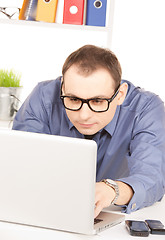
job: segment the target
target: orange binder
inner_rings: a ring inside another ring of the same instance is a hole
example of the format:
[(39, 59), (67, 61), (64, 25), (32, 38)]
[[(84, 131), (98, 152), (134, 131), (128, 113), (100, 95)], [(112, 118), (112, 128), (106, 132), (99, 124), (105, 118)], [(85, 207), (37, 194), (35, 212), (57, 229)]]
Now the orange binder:
[(19, 18), (21, 20), (25, 20), (26, 16), (25, 18), (25, 13), (27, 6), (28, 8), (29, 0), (24, 0), (22, 7), (20, 11)]
[(55, 22), (56, 13), (58, 0), (38, 0), (37, 10), (36, 17), (36, 21), (53, 22), (51, 23)]

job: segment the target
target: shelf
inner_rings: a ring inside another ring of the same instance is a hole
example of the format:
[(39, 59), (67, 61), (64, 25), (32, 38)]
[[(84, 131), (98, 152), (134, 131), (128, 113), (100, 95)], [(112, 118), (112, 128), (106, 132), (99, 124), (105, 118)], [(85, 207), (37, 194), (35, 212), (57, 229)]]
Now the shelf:
[[(3, 26), (8, 25), (11, 30), (11, 26), (12, 27), (12, 31), (14, 31), (14, 26), (18, 35), (19, 30), (20, 28), (20, 33), (26, 29), (26, 27), (29, 33), (35, 31), (40, 32), (49, 32), (49, 36), (54, 33), (55, 35), (55, 32), (58, 36), (65, 34), (65, 38), (67, 35), (69, 39), (73, 36), (76, 36), (76, 39), (80, 39), (80, 43), (81, 42), (83, 37), (87, 45), (89, 39), (89, 43), (93, 44), (97, 43), (98, 40), (93, 40), (99, 38), (101, 43), (101, 38), (103, 41), (103, 45), (100, 46), (104, 46), (109, 47), (111, 46), (112, 36), (112, 28), (108, 27), (93, 26), (83, 25), (73, 25), (69, 24), (53, 23), (41, 22), (35, 21), (17, 20), (11, 19), (13, 20), (7, 19), (0, 19), (0, 29), (2, 25)], [(4, 27), (2, 27), (1, 31), (3, 31)], [(5, 31), (5, 35), (7, 33), (6, 32), (7, 28)], [(71, 33), (71, 36), (68, 36), (68, 33), (70, 35)], [(71, 40), (75, 41), (73, 38)], [(105, 44), (105, 40), (106, 38), (106, 42)]]
[(51, 23), (44, 22), (32, 21), (20, 20), (0, 19), (0, 24), (10, 24), (21, 25), (35, 27), (53, 28), (58, 29), (71, 29), (80, 30), (95, 31), (99, 31), (103, 32), (111, 30), (110, 29), (109, 27), (105, 27), (82, 25), (73, 25), (69, 24)]
[(1, 68), (14, 69), (22, 74), (23, 93), (22, 98), (24, 100), (36, 85), (38, 82), (55, 78), (61, 75), (61, 70), (64, 62), (70, 53), (85, 45), (91, 44), (94, 45), (107, 48), (111, 48), (113, 19), (113, 10), (114, 0), (107, 0), (108, 4), (111, 5), (108, 12), (108, 18), (106, 27), (97, 26), (79, 25), (63, 24), (59, 22), (57, 23), (50, 23), (44, 22), (8, 19), (0, 19), (0, 31), (2, 36), (1, 41), (1, 60), (2, 58)]
[(108, 0), (107, 3), (107, 15), (106, 22), (107, 26), (103, 27), (99, 26), (97, 28), (97, 26), (79, 25), (66, 24), (58, 23), (50, 23), (44, 22), (32, 21), (8, 19), (0, 19), (0, 25), (1, 23), (10, 24), (14, 24), (28, 26), (33, 26), (50, 28), (54, 28), (59, 29), (57, 28), (64, 29), (72, 29), (79, 30), (96, 31), (104, 32), (107, 31), (112, 30), (113, 21), (114, 9), (114, 5), (115, 1), (113, 0)]

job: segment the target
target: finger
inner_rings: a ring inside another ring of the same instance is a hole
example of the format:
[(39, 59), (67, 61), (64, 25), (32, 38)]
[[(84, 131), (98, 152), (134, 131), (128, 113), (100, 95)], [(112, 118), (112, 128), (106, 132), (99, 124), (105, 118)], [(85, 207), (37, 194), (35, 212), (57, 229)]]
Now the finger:
[(95, 204), (94, 218), (96, 218), (102, 210), (103, 208), (101, 203), (99, 202), (97, 202), (96, 206)]
[(99, 194), (95, 194), (95, 205), (97, 205), (100, 200), (100, 198)]
[(99, 202), (102, 197), (102, 195), (100, 189), (100, 183), (96, 183), (95, 192), (95, 203), (96, 205), (98, 201)]

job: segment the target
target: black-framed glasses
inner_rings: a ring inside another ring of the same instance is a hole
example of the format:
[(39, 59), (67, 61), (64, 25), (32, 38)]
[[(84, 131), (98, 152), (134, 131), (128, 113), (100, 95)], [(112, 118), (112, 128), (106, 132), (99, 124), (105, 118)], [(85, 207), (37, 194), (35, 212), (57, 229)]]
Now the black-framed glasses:
[(0, 7), (0, 19), (18, 19), (20, 11), (20, 8), (14, 7)]
[[(111, 98), (96, 98), (84, 99), (73, 96), (68, 96), (62, 95), (62, 91), (61, 90), (61, 95), (60, 97), (62, 101), (65, 108), (72, 111), (79, 111), (82, 107), (84, 103), (87, 103), (88, 106), (92, 111), (100, 113), (102, 112), (106, 112), (109, 108), (111, 102), (112, 102), (119, 92), (120, 84), (117, 89), (114, 94), (113, 94)], [(61, 87), (62, 89), (62, 85), (61, 83)]]

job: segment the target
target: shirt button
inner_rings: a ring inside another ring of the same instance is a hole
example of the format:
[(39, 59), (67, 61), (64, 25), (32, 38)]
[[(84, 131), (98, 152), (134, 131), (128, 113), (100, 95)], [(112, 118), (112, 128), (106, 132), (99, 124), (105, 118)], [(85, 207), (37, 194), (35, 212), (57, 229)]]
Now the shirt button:
[(133, 211), (136, 207), (136, 203), (133, 203), (131, 207), (131, 208)]

